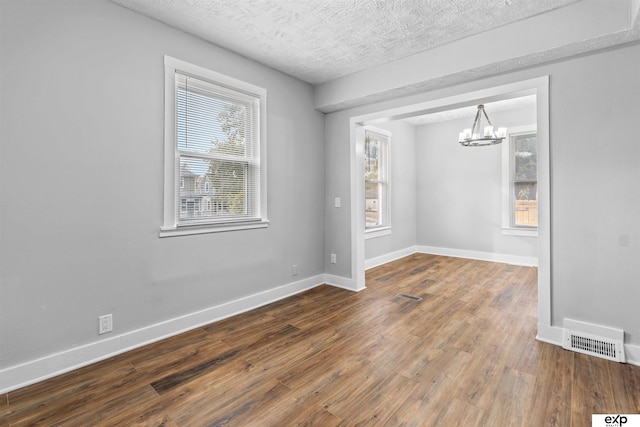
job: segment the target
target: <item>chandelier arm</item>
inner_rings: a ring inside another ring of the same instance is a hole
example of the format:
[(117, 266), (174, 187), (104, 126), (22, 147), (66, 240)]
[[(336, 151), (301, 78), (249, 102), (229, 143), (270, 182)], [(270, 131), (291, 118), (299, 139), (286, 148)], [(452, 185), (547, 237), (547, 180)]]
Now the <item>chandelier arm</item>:
[(483, 112), (486, 119), (488, 123), (488, 125), (493, 126), (486, 112), (483, 107), (482, 112)]
[[(474, 122), (471, 129), (472, 139), (473, 137), (473, 136), (478, 127), (478, 123), (481, 118), (480, 113), (480, 109), (478, 109), (475, 117)], [(479, 132), (478, 133), (479, 135)]]

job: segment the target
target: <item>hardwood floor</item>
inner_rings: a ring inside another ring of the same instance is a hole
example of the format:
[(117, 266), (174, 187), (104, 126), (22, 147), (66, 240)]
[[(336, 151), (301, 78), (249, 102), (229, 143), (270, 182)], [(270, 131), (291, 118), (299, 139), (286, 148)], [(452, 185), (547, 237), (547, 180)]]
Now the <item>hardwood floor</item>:
[[(8, 394), (0, 396), (0, 426), (42, 425), (81, 426), (97, 425), (202, 426), (386, 425), (391, 426), (589, 426), (592, 413), (640, 413), (640, 368), (574, 353), (536, 340), (536, 268), (417, 254), (367, 271), (367, 289), (357, 294), (325, 285), (241, 315), (212, 324)], [(397, 294), (419, 297), (420, 302)]]

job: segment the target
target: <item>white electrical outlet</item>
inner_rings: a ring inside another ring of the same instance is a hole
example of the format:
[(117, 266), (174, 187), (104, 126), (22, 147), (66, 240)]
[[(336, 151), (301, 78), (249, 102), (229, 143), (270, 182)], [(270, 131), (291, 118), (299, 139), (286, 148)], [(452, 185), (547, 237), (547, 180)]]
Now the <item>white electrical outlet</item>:
[(336, 264), (337, 262), (337, 258), (336, 254), (332, 253), (331, 255), (330, 253), (330, 261), (332, 264)]
[(292, 265), (292, 276), (297, 276), (298, 272), (298, 268), (297, 264), (293, 264), (295, 265)]
[(98, 319), (99, 325), (99, 329), (98, 333), (101, 334), (107, 333), (112, 331), (113, 329), (113, 321), (112, 314), (109, 314), (101, 316)]

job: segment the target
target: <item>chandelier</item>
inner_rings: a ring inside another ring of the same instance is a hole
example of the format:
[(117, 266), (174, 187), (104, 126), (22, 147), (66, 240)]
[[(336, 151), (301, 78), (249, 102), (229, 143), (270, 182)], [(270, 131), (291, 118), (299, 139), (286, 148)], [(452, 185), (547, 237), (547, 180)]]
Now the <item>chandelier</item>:
[[(466, 129), (459, 133), (459, 143), (464, 146), (481, 146), (500, 144), (507, 135), (507, 129), (501, 127), (494, 131), (494, 128), (487, 114), (484, 109), (484, 105), (480, 104), (477, 108), (475, 119), (472, 128)], [(487, 126), (482, 127), (482, 118), (483, 114), (487, 122)]]

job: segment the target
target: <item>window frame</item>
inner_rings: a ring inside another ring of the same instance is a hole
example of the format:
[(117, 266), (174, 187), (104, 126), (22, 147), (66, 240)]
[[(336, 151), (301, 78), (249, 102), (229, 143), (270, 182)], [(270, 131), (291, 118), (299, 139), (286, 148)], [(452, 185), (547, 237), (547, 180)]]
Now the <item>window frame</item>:
[[(375, 133), (385, 137), (386, 139), (380, 150), (381, 155), (379, 155), (381, 166), (379, 166), (379, 179), (376, 181), (382, 186), (380, 206), (379, 210), (382, 224), (370, 227), (367, 227), (365, 218), (365, 239), (379, 237), (391, 234), (392, 226), (391, 227), (390, 202), (391, 198), (390, 157), (392, 133), (385, 129), (367, 125), (364, 128), (364, 148), (366, 148), (366, 140), (367, 132)], [(365, 187), (365, 216), (366, 214), (366, 186), (367, 180), (363, 176)]]
[(508, 235), (534, 237), (538, 237), (538, 226), (525, 226), (515, 225), (514, 198), (514, 180), (513, 180), (515, 168), (514, 155), (514, 138), (523, 135), (537, 134), (537, 127), (535, 124), (510, 128), (505, 143), (502, 144), (502, 235)]
[[(159, 237), (165, 237), (240, 230), (263, 228), (268, 227), (269, 223), (267, 216), (267, 172), (266, 155), (267, 141), (266, 116), (267, 93), (266, 89), (211, 70), (165, 55), (164, 60), (164, 186), (163, 223), (160, 228)], [(177, 182), (176, 175), (179, 168), (180, 155), (178, 151), (176, 129), (176, 73), (190, 76), (223, 87), (227, 90), (255, 97), (258, 101), (257, 116), (257, 147), (260, 153), (254, 160), (259, 163), (259, 183), (258, 218), (242, 219), (235, 218), (227, 220), (221, 219), (206, 220), (188, 224), (180, 224), (177, 218), (178, 206), (177, 187), (183, 182)]]

